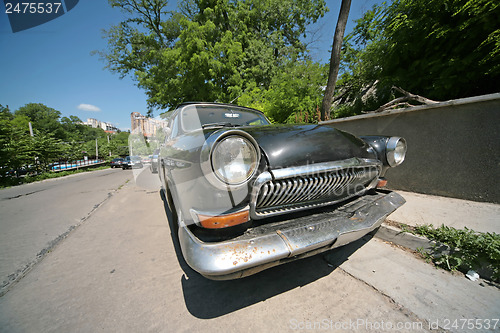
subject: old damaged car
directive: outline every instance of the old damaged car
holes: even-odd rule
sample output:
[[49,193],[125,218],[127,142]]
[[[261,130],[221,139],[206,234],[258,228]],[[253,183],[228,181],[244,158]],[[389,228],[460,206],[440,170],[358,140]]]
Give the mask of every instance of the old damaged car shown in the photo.
[[356,240],[379,227],[385,218],[405,202],[399,194],[378,188],[386,184],[384,176],[389,169],[402,163],[406,153],[406,143],[403,138],[370,136],[360,138],[327,125],[310,124],[272,125],[261,111],[227,104],[207,103],[183,103],[169,114],[166,137],[159,154],[159,174],[165,200],[171,210],[183,256],[191,268],[208,278],[222,280],[244,277],[276,265],[329,250]]

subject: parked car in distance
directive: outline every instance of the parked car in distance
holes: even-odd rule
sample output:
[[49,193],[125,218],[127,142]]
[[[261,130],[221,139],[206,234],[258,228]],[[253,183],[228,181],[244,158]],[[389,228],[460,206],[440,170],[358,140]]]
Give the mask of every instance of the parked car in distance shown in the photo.
[[142,168],[143,166],[140,156],[127,156],[124,160],[121,165],[122,169]]
[[145,164],[150,164],[151,162],[151,155],[147,155],[149,156],[142,157],[142,163]]
[[399,137],[372,136],[360,137],[338,130],[329,124],[300,124],[272,125],[261,111],[228,104],[208,103],[182,103],[169,116],[165,142],[161,146],[158,161],[158,169],[165,200],[171,210],[182,254],[189,265],[203,276],[216,280],[236,279],[253,274],[273,266],[327,251],[354,241],[379,227],[386,217],[405,202],[399,194],[382,189],[387,182],[384,176],[388,170],[401,164],[405,159],[406,141]]
[[158,148],[156,149],[155,149],[153,153],[151,158],[151,162],[150,169],[152,173],[157,173],[158,171],[158,156],[160,149]]
[[122,163],[125,160],[122,158],[114,158],[110,163],[111,168],[117,168],[121,167]]

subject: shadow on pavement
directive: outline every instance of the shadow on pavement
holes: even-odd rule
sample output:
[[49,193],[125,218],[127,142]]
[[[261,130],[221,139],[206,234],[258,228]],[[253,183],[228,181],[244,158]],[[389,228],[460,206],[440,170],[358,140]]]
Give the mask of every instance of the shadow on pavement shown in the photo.
[[[162,189],[160,193],[163,201],[178,261],[184,273],[181,279],[182,287],[186,306],[189,312],[194,316],[201,319],[209,319],[219,317],[273,297],[285,292],[308,284],[328,275],[350,257],[350,255],[370,240],[374,236],[368,235],[357,241],[342,247],[324,253],[271,268],[251,276],[236,280],[220,281],[209,280],[190,268],[184,260],[178,240],[177,227],[173,219]],[[328,255],[328,262],[323,258]]]
[[142,168],[138,169],[132,169],[133,174],[135,183],[137,187],[150,191],[156,191],[160,189],[161,185],[159,178],[157,174],[153,174],[150,169],[150,166],[147,165]]

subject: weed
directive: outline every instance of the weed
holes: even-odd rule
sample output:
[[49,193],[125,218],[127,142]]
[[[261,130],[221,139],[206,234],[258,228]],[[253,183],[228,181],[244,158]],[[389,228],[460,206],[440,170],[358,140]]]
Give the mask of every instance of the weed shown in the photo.
[[434,246],[433,251],[427,252],[422,249],[419,252],[427,259],[432,259],[435,265],[451,271],[458,270],[464,271],[471,270],[486,270],[491,272],[492,279],[496,281],[500,280],[500,235],[495,233],[490,233],[476,232],[469,228],[459,229],[442,225],[436,229],[433,225],[424,225],[415,227],[414,233],[425,237],[431,240],[447,245],[450,249],[447,253],[442,253],[438,251],[439,243]]

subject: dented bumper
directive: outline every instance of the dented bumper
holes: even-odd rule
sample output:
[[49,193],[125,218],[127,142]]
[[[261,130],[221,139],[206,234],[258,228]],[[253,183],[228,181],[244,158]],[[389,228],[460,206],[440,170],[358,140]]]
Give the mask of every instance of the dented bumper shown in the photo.
[[234,279],[254,274],[262,270],[293,260],[317,254],[346,244],[356,240],[380,226],[386,217],[406,202],[400,195],[394,192],[376,192],[371,194],[367,194],[343,205],[338,205],[317,210],[302,215],[290,214],[289,220],[281,219],[248,230],[243,236],[227,241],[210,243],[201,241],[186,227],[179,228],[179,239],[184,258],[192,268],[207,278],[219,280]]

